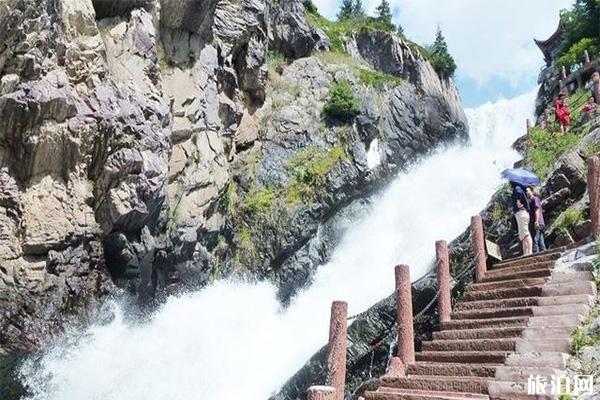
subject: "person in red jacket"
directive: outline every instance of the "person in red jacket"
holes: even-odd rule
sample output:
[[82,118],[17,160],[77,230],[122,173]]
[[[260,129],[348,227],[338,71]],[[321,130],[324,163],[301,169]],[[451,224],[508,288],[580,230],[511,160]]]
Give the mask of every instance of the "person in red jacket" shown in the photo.
[[561,133],[565,133],[565,132],[570,124],[570,111],[566,102],[566,93],[560,93],[559,97],[554,101],[555,113],[556,121],[560,124]]

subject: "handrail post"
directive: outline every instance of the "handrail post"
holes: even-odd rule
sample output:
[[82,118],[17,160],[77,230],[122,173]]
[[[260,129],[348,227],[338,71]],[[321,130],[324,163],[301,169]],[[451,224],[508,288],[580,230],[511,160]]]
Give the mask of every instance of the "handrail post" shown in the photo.
[[406,265],[397,265],[395,269],[396,300],[397,316],[398,342],[398,356],[405,367],[415,361],[414,346],[413,316],[412,297],[412,287],[410,277],[410,268]]
[[343,400],[345,389],[346,365],[347,335],[347,322],[348,306],[347,302],[341,301],[333,301],[331,308],[331,313],[329,337],[327,356],[328,378],[328,384],[335,388],[334,400]]
[[450,281],[450,273],[449,264],[448,247],[446,241],[441,240],[436,242],[436,271],[439,294],[438,302],[439,316],[440,323],[450,321],[451,315],[451,304]]
[[485,275],[487,267],[486,264],[486,258],[484,238],[483,224],[482,219],[480,215],[472,216],[471,223],[471,231],[472,243],[473,251],[475,259],[475,279],[478,283]]

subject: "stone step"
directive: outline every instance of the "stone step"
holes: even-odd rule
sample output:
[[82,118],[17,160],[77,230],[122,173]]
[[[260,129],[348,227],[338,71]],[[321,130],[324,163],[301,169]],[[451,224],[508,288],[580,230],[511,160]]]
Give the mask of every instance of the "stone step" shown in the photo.
[[471,393],[487,394],[488,386],[488,381],[492,378],[482,377],[446,376],[435,376],[419,375],[421,376],[399,377],[381,377],[381,385],[385,387],[390,387],[402,389],[414,389],[419,390],[442,391],[464,392]]
[[502,308],[495,308],[457,311],[451,314],[451,319],[455,320],[470,319],[481,319],[510,317],[523,316],[541,316],[578,314],[587,315],[590,310],[590,306],[586,304],[563,304],[559,305],[537,306]]
[[516,342],[515,347],[516,352],[522,353],[543,352],[558,352],[571,353],[571,345],[570,336],[553,337],[547,336],[543,336],[540,338],[521,339]]
[[406,375],[432,375],[455,376],[467,376],[490,377],[495,377],[497,367],[501,366],[501,364],[468,364],[446,363],[424,362],[417,362],[419,363],[410,364],[406,369]]
[[593,305],[593,296],[587,295],[581,295],[576,295],[555,296],[543,297],[527,297],[502,299],[479,301],[466,301],[457,305],[455,309],[456,311],[480,309],[497,308],[525,307],[532,306],[545,306],[571,304],[584,304]]
[[547,297],[554,296],[577,295],[587,295],[596,296],[597,290],[595,283],[591,281],[573,281],[569,282],[556,283],[556,282],[549,283],[543,287],[542,296]]
[[561,257],[561,254],[563,250],[558,249],[523,257],[519,257],[499,262],[492,267],[496,269],[511,267],[517,265],[529,264],[543,262],[553,261]]
[[560,398],[556,395],[550,395],[550,378],[548,377],[548,381],[547,394],[540,394],[536,395],[532,394],[528,394],[528,384],[527,380],[522,382],[508,381],[495,381],[489,382],[488,389],[490,397],[495,400],[557,400]]
[[594,277],[591,271],[575,271],[571,272],[563,272],[553,273],[550,282],[551,283],[571,282],[576,281],[594,281]]
[[431,362],[439,362],[446,363],[450,362],[457,363],[467,363],[486,364],[503,363],[506,358],[513,352],[509,351],[423,351],[415,354],[416,361]]
[[489,400],[489,396],[481,394],[452,392],[444,391],[428,391],[408,389],[402,389],[383,387],[374,392],[365,392],[365,400]]
[[495,367],[495,380],[505,381],[526,382],[531,375],[539,375],[547,377],[551,377],[552,375],[559,376],[564,373],[564,369],[548,367],[532,367],[510,366],[503,365]]
[[495,351],[499,350],[504,351],[514,351],[516,347],[517,338],[497,338],[495,339],[470,339],[448,340],[436,340],[422,343],[422,347],[423,351]]
[[538,297],[521,297],[519,298],[497,299],[492,300],[472,301],[465,301],[456,305],[455,311],[461,311],[482,309],[499,308],[529,307],[538,305]]
[[490,290],[472,291],[467,292],[463,297],[463,301],[478,301],[499,299],[503,299],[527,297],[538,297],[542,295],[544,283],[537,286],[530,286],[514,288],[509,288],[507,289],[503,288]]
[[542,286],[549,281],[549,277],[545,277],[541,278],[528,278],[524,279],[520,278],[510,279],[502,281],[492,282],[482,282],[476,283],[471,286],[471,291],[486,291],[504,289],[520,288],[538,286]]
[[490,328],[496,328],[519,327],[523,328],[528,325],[530,318],[526,316],[521,316],[517,317],[496,318],[478,319],[452,320],[440,323],[441,330],[458,330]]
[[513,273],[525,271],[533,269],[552,269],[554,265],[555,261],[544,261],[540,262],[528,263],[521,264],[517,264],[512,266],[504,267],[497,267],[487,270],[485,274],[491,274],[491,275],[499,273]]
[[573,325],[568,324],[560,326],[529,327],[522,329],[522,332],[520,336],[523,339],[535,339],[549,337],[569,337],[573,329]]
[[524,327],[509,327],[505,328],[498,328],[466,329],[448,330],[433,332],[433,340],[447,340],[470,339],[484,339],[503,338],[520,337],[526,328]]
[[566,368],[566,364],[569,356],[567,353],[559,352],[528,352],[524,353],[512,353],[507,356],[504,365],[511,367],[542,367],[562,369]]
[[536,278],[551,277],[551,270],[548,268],[538,268],[514,273],[508,272],[503,271],[495,273],[486,273],[480,282],[501,282],[509,280],[521,279],[528,278]]
[[568,326],[573,327],[579,325],[585,321],[587,314],[579,314],[574,313],[566,315],[538,316],[530,317],[528,323],[528,328],[538,328],[559,327],[563,327]]

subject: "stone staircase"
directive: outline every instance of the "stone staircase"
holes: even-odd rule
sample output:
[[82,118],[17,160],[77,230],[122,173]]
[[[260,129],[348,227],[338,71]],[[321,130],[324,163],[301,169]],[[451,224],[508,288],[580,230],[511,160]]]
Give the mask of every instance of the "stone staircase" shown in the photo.
[[482,279],[473,285],[453,311],[450,320],[441,322],[439,332],[434,332],[432,341],[423,343],[422,351],[415,354],[415,362],[408,364],[400,374],[391,372],[381,378],[379,390],[364,393],[366,400],[438,400],[491,399],[506,400],[559,398],[556,396],[536,396],[527,394],[528,377],[539,375],[547,378],[550,387],[550,376],[562,376],[570,349],[570,336],[572,329],[586,319],[595,300],[596,288],[592,275],[589,271],[557,270],[554,264],[568,249],[564,247],[535,255],[502,262],[487,271]]

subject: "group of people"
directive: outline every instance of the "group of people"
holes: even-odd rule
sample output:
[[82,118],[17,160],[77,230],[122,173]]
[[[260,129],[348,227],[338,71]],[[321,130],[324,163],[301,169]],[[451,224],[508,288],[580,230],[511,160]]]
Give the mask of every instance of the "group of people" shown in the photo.
[[517,224],[518,235],[522,246],[523,255],[528,255],[546,250],[545,237],[544,239],[545,224],[541,198],[535,194],[533,187],[529,186],[525,187],[517,183],[510,182],[513,189],[512,201],[514,214]]
[[[581,111],[584,113],[592,113],[597,111],[600,103],[600,72],[593,72],[591,79],[586,85],[586,89],[590,89],[591,93]],[[555,117],[560,127],[561,133],[565,133],[571,122],[571,115],[569,107],[566,100],[567,96],[563,90],[554,101],[554,107]]]

